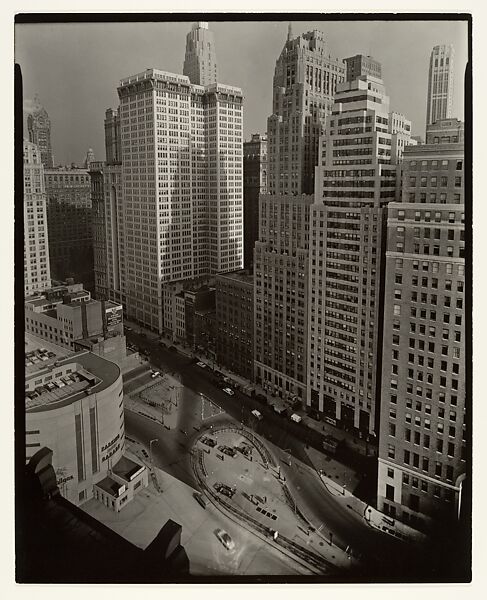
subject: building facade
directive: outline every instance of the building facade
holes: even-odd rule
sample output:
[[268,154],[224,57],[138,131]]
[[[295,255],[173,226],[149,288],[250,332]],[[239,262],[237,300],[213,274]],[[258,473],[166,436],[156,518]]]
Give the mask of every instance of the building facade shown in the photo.
[[28,137],[29,141],[38,146],[42,165],[46,168],[53,168],[53,155],[51,143],[51,123],[47,112],[41,104],[36,96],[33,102],[32,108],[27,117],[27,123]]
[[183,74],[187,76],[192,84],[206,86],[217,82],[217,67],[215,43],[213,32],[209,30],[207,22],[198,22],[193,24],[191,31],[187,35],[185,57],[183,69]]
[[258,226],[259,210],[259,195],[267,192],[267,172],[268,168],[267,159],[267,136],[258,134],[252,134],[250,141],[244,142],[243,147],[243,183],[244,213],[244,267],[249,270],[253,264],[253,254],[254,246],[259,234]]
[[244,378],[253,381],[254,359],[254,284],[253,275],[248,271],[238,271],[231,273],[216,275],[216,359],[218,363]]
[[243,263],[242,119],[242,94],[241,89],[217,83],[204,87],[191,84],[188,77],[151,69],[123,80],[119,86],[121,142],[124,245],[124,267],[121,277],[121,288],[125,298],[127,314],[149,328],[162,332],[164,325],[164,286],[171,282],[241,268]]
[[454,50],[452,45],[438,45],[433,48],[430,58],[428,81],[427,112],[426,125],[430,125],[441,119],[449,119],[452,115],[453,89],[454,81]]
[[94,271],[91,184],[89,173],[86,169],[72,168],[44,169],[47,200],[47,218],[50,244],[49,248],[52,277],[58,281],[63,281],[68,278],[72,278],[83,283],[89,291],[94,289]]
[[297,395],[301,399],[306,398],[307,331],[308,309],[308,257],[310,209],[314,196],[281,196],[268,194],[260,197],[259,240],[255,245],[254,256],[254,268],[255,288],[254,292],[255,314],[254,336],[255,342],[255,382],[271,395],[286,398]]
[[368,75],[382,80],[382,68],[381,63],[377,61],[372,57],[359,54],[345,59],[346,71],[346,81],[353,81],[357,78]]
[[33,143],[24,141],[23,150],[24,210],[24,292],[27,297],[50,287],[51,283],[49,253],[49,243],[44,175],[44,169],[39,148]]
[[26,461],[41,447],[49,447],[53,452],[52,463],[57,476],[57,482],[63,496],[74,504],[79,505],[93,496],[93,486],[106,477],[109,471],[122,458],[125,448],[122,375],[119,366],[89,352],[80,352],[28,370],[26,374]]
[[399,164],[402,160],[404,148],[409,145],[417,145],[417,140],[412,138],[411,133],[411,121],[401,114],[391,110],[388,117],[389,123],[389,133],[391,133],[391,162],[394,164]]
[[337,421],[343,428],[359,430],[365,434],[378,435],[380,394],[380,365],[382,345],[382,304],[387,205],[396,198],[396,166],[391,163],[391,135],[389,131],[389,101],[382,80],[370,75],[363,75],[338,86],[329,126],[324,137],[317,176],[315,200],[310,213],[309,289],[310,307],[308,339],[307,405],[315,412],[321,412]]
[[[379,448],[378,505],[380,510],[417,528],[428,529],[454,521],[458,514],[466,468],[465,381],[465,338],[464,179],[465,175],[463,142],[439,142],[405,148],[402,172],[402,201],[389,205],[385,290],[381,428]],[[434,140],[443,123],[438,121],[426,130]],[[455,122],[456,136],[462,129],[460,122]],[[450,119],[443,129],[453,126]]]
[[343,61],[331,57],[322,32],[316,30],[301,35],[293,40],[291,31],[276,64],[273,82],[273,103],[272,114],[268,119],[267,127],[269,164],[268,175],[268,192],[277,195],[289,194],[293,195],[310,194],[314,193],[314,183],[315,169],[318,163],[318,152],[319,138],[325,125],[326,117],[330,112],[336,88],[345,78],[345,69]]
[[108,109],[105,114],[105,140],[106,162],[96,161],[90,163],[92,214],[94,278],[95,294],[98,299],[108,299],[125,304],[125,297],[123,291],[123,281],[125,276],[124,235],[124,215],[122,203],[122,180],[120,123],[117,110]]

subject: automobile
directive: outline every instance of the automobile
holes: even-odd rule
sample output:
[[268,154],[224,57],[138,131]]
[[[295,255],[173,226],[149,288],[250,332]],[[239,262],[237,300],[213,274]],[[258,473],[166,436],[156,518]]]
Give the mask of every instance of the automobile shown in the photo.
[[217,529],[215,533],[220,542],[224,545],[227,550],[233,550],[235,547],[235,543],[227,532],[221,529]]
[[202,443],[213,448],[214,447],[217,445],[217,442],[211,438],[207,437],[200,438]]
[[65,387],[65,383],[60,380],[57,380],[54,382],[56,386],[60,388]]
[[207,503],[207,501],[205,497],[199,492],[195,492],[193,493],[193,497],[202,507],[202,508],[206,509]]
[[302,421],[302,417],[294,413],[290,417],[294,422],[299,423]]
[[234,395],[234,391],[231,389],[227,387],[225,388],[223,388],[223,393],[224,391],[227,395],[232,396]]
[[178,351],[176,347],[173,345],[169,347],[169,351],[173,352],[177,352]]
[[129,331],[128,332],[132,331],[132,328],[126,325],[124,325],[124,327],[125,331]]
[[196,363],[199,367],[204,369],[208,366],[203,362],[200,361]]
[[262,414],[257,410],[252,410],[251,413],[254,416],[259,420],[262,420],[263,418]]
[[158,371],[152,371],[151,376],[153,378],[159,377],[160,376],[160,372]]

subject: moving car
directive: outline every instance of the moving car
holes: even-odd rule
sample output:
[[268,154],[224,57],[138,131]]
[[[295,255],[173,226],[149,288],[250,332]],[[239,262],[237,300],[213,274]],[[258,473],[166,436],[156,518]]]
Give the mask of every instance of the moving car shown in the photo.
[[236,547],[234,542],[228,533],[221,529],[217,529],[215,533],[217,537],[227,550],[232,550]]
[[297,423],[301,422],[302,421],[302,417],[294,413],[293,413],[290,418]]
[[158,377],[160,376],[160,372],[158,371],[152,371],[151,377],[154,378]]
[[208,366],[203,362],[200,361],[196,363],[199,367],[204,369],[205,368]]
[[263,418],[262,414],[257,410],[253,410],[252,413],[258,420],[262,420]]
[[223,388],[223,393],[224,391],[227,395],[232,396],[234,395],[234,391],[227,387],[225,388]]

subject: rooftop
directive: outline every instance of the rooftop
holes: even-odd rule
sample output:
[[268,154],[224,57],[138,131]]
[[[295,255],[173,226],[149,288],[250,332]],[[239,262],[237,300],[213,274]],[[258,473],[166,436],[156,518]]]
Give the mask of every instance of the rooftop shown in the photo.
[[253,274],[246,270],[240,270],[238,271],[220,274],[217,275],[218,278],[223,278],[230,279],[246,283],[253,284],[254,279]]
[[145,467],[133,461],[124,455],[120,459],[112,468],[113,473],[119,477],[129,482],[138,474],[145,469]]
[[[114,383],[120,375],[120,368],[114,363],[87,351],[81,351],[49,365],[49,371],[57,370],[66,365],[72,365],[73,372],[60,381],[64,384],[60,389],[56,386],[50,390],[41,385],[37,390],[41,392],[35,397],[26,397],[26,411],[31,412],[39,412],[57,409],[71,404],[93,393],[99,393]],[[28,384],[39,373],[34,373],[27,380]]]
[[121,489],[124,485],[117,482],[113,479],[108,476],[101,480],[95,485],[100,488],[104,491],[108,493],[115,498],[119,496]]
[[29,333],[25,333],[25,368],[26,378],[33,374],[47,369],[55,362],[63,358],[72,353],[71,351],[51,343],[43,339],[37,337]]

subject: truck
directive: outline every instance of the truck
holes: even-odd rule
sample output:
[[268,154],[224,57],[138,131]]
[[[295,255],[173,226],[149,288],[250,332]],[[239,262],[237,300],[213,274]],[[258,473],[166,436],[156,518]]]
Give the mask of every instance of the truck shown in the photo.
[[290,418],[294,421],[294,422],[299,423],[302,421],[302,417],[298,415],[295,413],[293,413]]
[[255,416],[258,420],[262,420],[263,418],[262,414],[257,410],[253,410],[251,414]]

